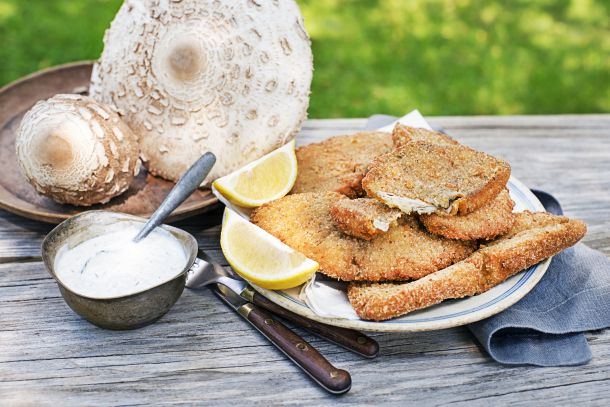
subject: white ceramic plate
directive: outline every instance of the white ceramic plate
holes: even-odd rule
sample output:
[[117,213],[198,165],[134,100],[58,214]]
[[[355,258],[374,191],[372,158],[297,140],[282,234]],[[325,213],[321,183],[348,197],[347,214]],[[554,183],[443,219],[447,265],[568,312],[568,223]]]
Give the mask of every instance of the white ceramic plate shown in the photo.
[[[472,297],[456,300],[452,300],[387,321],[375,322],[359,320],[321,317],[314,313],[298,296],[300,290],[275,291],[254,287],[258,291],[272,301],[285,308],[305,317],[332,325],[367,331],[405,332],[424,331],[443,329],[467,324],[487,318],[502,311],[515,303],[527,294],[535,286],[545,273],[550,263],[550,258],[510,278],[503,283],[482,294]],[[508,181],[508,186],[511,196],[516,203],[515,211],[544,211],[544,207],[525,185],[513,177]]]

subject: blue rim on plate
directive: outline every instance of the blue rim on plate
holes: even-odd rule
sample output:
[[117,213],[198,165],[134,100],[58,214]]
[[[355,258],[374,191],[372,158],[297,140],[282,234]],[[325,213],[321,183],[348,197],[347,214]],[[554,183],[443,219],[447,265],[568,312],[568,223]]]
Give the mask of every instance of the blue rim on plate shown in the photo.
[[[538,283],[548,268],[551,258],[550,258],[510,278],[503,283],[482,294],[472,297],[449,301],[400,317],[391,320],[379,322],[338,318],[323,317],[316,314],[302,301],[293,294],[285,291],[273,291],[254,286],[254,288],[273,302],[302,316],[332,325],[368,331],[405,332],[425,331],[441,329],[464,325],[484,319],[496,314],[509,307],[525,296]],[[512,197],[516,204],[515,210],[544,211],[544,207],[524,184],[512,176],[508,183],[508,188]]]

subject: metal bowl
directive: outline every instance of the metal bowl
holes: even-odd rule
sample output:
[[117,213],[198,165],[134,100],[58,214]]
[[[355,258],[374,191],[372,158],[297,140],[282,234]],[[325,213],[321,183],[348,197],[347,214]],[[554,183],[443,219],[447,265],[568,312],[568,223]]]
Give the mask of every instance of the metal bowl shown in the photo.
[[58,250],[66,244],[74,246],[94,237],[120,227],[122,222],[138,222],[145,223],[147,219],[122,213],[103,211],[88,211],[67,219],[50,232],[44,240],[42,246],[42,258],[50,275],[54,278],[65,301],[75,312],[88,321],[100,327],[109,329],[122,330],[139,328],[155,321],[165,314],[177,301],[184,289],[186,281],[186,273],[195,261],[198,247],[195,238],[185,231],[165,225],[161,227],[170,233],[184,245],[185,251],[188,255],[188,259],[181,271],[173,278],[152,288],[125,296],[106,298],[97,298],[81,295],[70,290],[57,276],[54,269],[55,258]]

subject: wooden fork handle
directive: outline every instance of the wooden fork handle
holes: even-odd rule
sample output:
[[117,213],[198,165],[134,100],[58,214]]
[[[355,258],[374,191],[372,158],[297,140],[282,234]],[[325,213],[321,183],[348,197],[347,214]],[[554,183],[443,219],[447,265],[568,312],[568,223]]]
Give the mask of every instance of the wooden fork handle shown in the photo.
[[250,286],[241,294],[253,303],[277,315],[306,329],[312,333],[367,358],[375,358],[379,353],[379,344],[373,339],[357,331],[350,329],[333,326],[315,321],[292,312],[281,307],[255,291]]
[[351,375],[346,371],[335,367],[322,355],[306,341],[277,320],[264,310],[252,304],[245,304],[237,310],[243,316],[272,343],[323,388],[331,393],[339,395],[348,392],[351,387]]

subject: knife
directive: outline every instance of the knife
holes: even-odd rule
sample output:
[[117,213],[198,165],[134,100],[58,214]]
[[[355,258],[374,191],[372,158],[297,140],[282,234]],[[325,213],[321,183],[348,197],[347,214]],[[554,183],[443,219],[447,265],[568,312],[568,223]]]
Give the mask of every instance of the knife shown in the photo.
[[213,290],[216,295],[259,331],[264,336],[316,382],[327,391],[334,394],[343,394],[349,391],[351,387],[351,375],[346,371],[335,367],[315,349],[303,339],[274,318],[264,310],[247,301],[222,284],[217,284]]
[[196,262],[188,272],[186,286],[191,289],[199,288],[211,283],[220,283],[231,289],[235,293],[248,301],[306,329],[312,333],[367,358],[373,358],[379,355],[379,345],[375,340],[355,330],[333,326],[309,319],[287,310],[269,300],[254,290],[247,282],[237,275],[223,268],[208,255],[200,249]]

